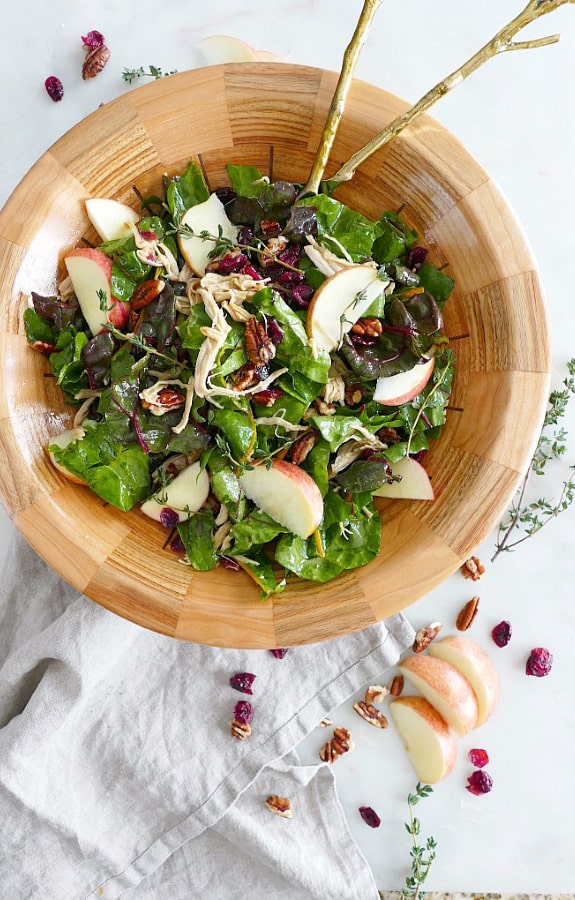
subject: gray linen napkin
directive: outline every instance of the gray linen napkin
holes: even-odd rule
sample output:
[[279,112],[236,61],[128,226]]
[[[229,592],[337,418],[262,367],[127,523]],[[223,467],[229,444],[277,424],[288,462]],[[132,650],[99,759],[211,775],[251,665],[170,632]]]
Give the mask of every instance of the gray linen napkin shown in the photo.
[[[361,898],[378,897],[370,871],[348,832],[328,766],[302,767],[290,751],[327,713],[390,666],[413,640],[413,630],[402,616],[345,638],[293,649],[280,661],[267,651],[220,650],[163,637],[122,620],[78,594],[60,580],[16,535],[0,585],[0,880],[2,896],[24,900],[77,900],[88,897],[186,900],[227,900],[234,897]],[[242,671],[254,673],[252,734],[246,742],[235,741],[228,728],[236,701],[247,698],[230,687],[229,676]],[[270,793],[289,797],[295,811],[290,821],[271,814],[263,802]]]

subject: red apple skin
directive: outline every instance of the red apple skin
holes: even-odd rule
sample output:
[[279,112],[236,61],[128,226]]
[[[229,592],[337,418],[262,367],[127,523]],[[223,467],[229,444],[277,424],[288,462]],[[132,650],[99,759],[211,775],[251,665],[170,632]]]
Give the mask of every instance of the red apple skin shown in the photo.
[[112,307],[108,313],[108,318],[111,324],[119,330],[124,330],[128,323],[130,312],[130,304],[127,302],[116,300],[112,300]]
[[[392,700],[389,706],[390,713],[406,749],[419,780],[428,783],[437,783],[449,775],[455,766],[458,750],[458,742],[456,734],[431,704],[425,698],[417,696],[403,695]],[[400,732],[395,715],[395,711],[401,708],[412,710],[414,715],[420,717],[433,734],[439,744],[443,761],[443,769],[435,773],[419,768],[412,752],[414,748],[410,746],[408,738]]]
[[500,687],[498,674],[490,657],[481,646],[469,638],[459,635],[450,635],[430,645],[429,650],[430,654],[446,660],[461,671],[470,683],[476,694],[478,701],[478,716],[475,727],[482,725],[493,713],[498,703],[500,692]]
[[82,257],[90,259],[98,265],[103,271],[108,282],[111,283],[112,265],[112,260],[102,251],[97,248],[82,247],[71,250],[66,255],[66,257]]
[[[435,361],[433,357],[425,363],[418,364],[410,371],[419,376],[416,382],[412,385],[410,389],[394,396],[392,391],[391,396],[386,396],[377,398],[374,393],[374,400],[386,406],[397,407],[414,399],[425,388],[433,373]],[[385,378],[381,378],[376,385],[376,393],[377,391],[377,384],[385,382]],[[391,379],[397,376],[387,376]]]
[[478,705],[475,693],[470,683],[453,665],[431,655],[413,654],[400,662],[398,667],[415,688],[421,692],[432,705],[438,705],[438,697],[446,703],[446,710],[438,709],[441,714],[461,737],[465,735],[475,727],[478,715]]

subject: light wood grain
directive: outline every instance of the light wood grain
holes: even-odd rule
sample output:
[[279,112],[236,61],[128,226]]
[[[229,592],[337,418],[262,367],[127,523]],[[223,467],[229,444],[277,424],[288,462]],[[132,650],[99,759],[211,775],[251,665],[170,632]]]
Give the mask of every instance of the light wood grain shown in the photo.
[[[143,626],[175,637],[220,646],[272,648],[322,640],[363,628],[409,605],[454,572],[495,526],[530,459],[547,399],[550,363],[544,303],[534,261],[516,219],[493,182],[450,134],[426,117],[383,152],[374,155],[338,196],[370,217],[403,206],[403,217],[418,230],[436,266],[447,263],[457,285],[444,313],[457,364],[447,427],[426,458],[436,492],[435,502],[381,501],[383,553],[373,563],[322,586],[291,579],[285,592],[263,603],[249,576],[220,569],[197,574],[164,547],[166,531],[134,510],[126,515],[105,505],[86,488],[66,482],[49,464],[44,450],[51,436],[66,427],[71,417],[47,371],[47,361],[27,347],[21,319],[31,290],[53,291],[63,253],[91,232],[82,203],[89,196],[111,196],[130,203],[133,183],[144,193],[159,190],[163,171],[178,172],[190,158],[201,158],[212,189],[224,184],[226,162],[253,164],[267,172],[271,161],[274,177],[306,181],[337,78],[336,73],[281,64],[235,64],[182,73],[139,88],[101,108],[58,141],[31,170],[0,213],[0,440],[1,494],[9,515],[38,553],[75,587],[112,611]],[[354,82],[326,172],[327,176],[407,105],[372,86]]]

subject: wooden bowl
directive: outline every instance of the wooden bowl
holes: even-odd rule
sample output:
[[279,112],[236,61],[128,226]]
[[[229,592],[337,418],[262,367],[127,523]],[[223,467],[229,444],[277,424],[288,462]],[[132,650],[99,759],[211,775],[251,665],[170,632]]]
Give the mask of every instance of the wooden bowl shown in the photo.
[[[445,325],[457,361],[446,428],[426,458],[437,496],[434,502],[382,501],[382,552],[377,560],[321,586],[293,578],[284,592],[264,602],[248,576],[219,568],[209,573],[194,572],[163,547],[167,531],[135,510],[126,515],[105,504],[85,487],[66,481],[49,463],[45,449],[53,435],[68,427],[71,419],[44,357],[28,348],[21,319],[31,291],[53,292],[63,253],[85,236],[93,240],[83,203],[90,196],[113,197],[133,204],[132,184],[145,194],[159,190],[162,172],[181,172],[191,157],[200,157],[212,189],[226,183],[225,163],[253,164],[277,178],[306,182],[336,81],[336,74],[302,66],[257,63],[209,67],[175,75],[137,89],[104,106],[67,133],[35,164],[0,212],[0,369],[0,459],[3,501],[16,526],[40,556],[78,590],[110,610],[145,627],[178,638],[224,647],[273,648],[323,640],[364,628],[408,606],[453,573],[497,524],[533,454],[547,400],[550,364],[544,303],[534,261],[512,212],[489,177],[454,138],[429,117],[420,120],[383,152],[372,157],[337,197],[374,219],[386,208],[397,209],[430,248],[430,259],[437,267],[447,263],[457,286],[444,311]],[[327,175],[407,106],[402,101],[366,83],[354,82]]]

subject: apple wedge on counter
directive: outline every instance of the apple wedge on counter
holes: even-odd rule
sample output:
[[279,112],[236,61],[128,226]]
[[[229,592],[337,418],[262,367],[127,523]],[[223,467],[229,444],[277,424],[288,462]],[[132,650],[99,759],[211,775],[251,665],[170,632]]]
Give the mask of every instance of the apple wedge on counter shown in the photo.
[[423,696],[399,696],[390,702],[390,714],[419,780],[434,783],[446,777],[454,767],[457,750],[457,736],[462,737],[485,722],[495,709],[499,695],[499,681],[496,670],[487,653],[473,640],[457,636],[449,636],[430,645],[426,655],[414,654],[399,662],[398,669]]

